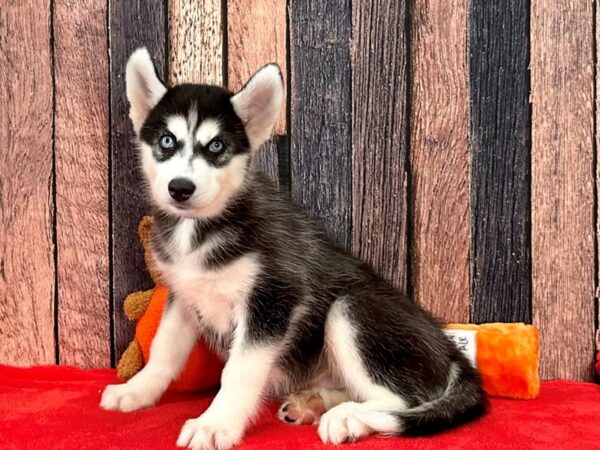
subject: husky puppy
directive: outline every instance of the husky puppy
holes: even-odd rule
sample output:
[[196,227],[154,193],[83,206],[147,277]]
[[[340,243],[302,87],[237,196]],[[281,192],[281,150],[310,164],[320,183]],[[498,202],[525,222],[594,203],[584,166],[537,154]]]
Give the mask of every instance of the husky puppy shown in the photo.
[[427,434],[470,420],[485,412],[486,402],[477,372],[428,315],[373,272],[368,265],[337,248],[262,175],[254,170],[254,155],[271,134],[282,107],[284,92],[280,69],[273,63],[259,70],[237,94],[217,86],[183,84],[168,89],[160,82],[146,48],[132,53],[126,68],[127,97],[149,195],[156,209],[152,243],[159,268],[172,294],[152,345],[149,363],[125,384],[107,386],[100,405],[109,410],[132,411],[155,404],[183,366],[199,336],[207,340],[226,361],[218,394],[203,414],[184,423],[176,445],[193,449],[228,449],[238,444],[267,396],[284,398],[278,417],[293,424],[314,423],[323,442],[335,444],[355,440],[371,434]]

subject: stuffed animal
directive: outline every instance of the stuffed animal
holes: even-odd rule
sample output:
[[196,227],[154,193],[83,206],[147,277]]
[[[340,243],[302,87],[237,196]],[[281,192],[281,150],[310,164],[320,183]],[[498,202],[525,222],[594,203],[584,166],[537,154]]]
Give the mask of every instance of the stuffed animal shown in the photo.
[[[481,373],[484,389],[489,395],[525,399],[535,398],[538,394],[540,384],[538,370],[539,336],[536,327],[519,323],[492,323],[483,325],[463,324],[451,324],[447,326],[446,332],[451,340],[468,356]],[[168,296],[168,290],[161,282],[160,274],[156,269],[150,243],[150,234],[153,221],[152,217],[143,217],[138,230],[144,250],[145,261],[151,276],[156,285],[153,289],[130,294],[125,301],[124,310],[127,317],[131,320],[137,320],[135,338],[123,354],[117,366],[118,374],[121,378],[128,379],[138,372],[148,360],[152,340],[156,333]],[[172,384],[170,389],[180,391],[195,391],[213,388],[218,385],[223,364],[208,348],[206,344],[199,340],[180,376]]]
[[[145,261],[152,279],[156,285],[153,289],[133,293],[128,296],[124,303],[124,311],[129,320],[137,320],[135,337],[121,357],[117,365],[117,373],[120,378],[129,379],[138,372],[149,359],[151,343],[157,331],[168,296],[168,288],[161,283],[160,273],[156,269],[150,243],[150,235],[153,221],[151,217],[146,216],[141,221],[138,228],[139,235],[144,251]],[[172,382],[170,389],[176,391],[197,391],[210,389],[218,386],[223,365],[217,356],[213,354],[204,342],[198,341],[190,356],[184,369],[176,380]]]
[[446,331],[454,342],[471,358],[481,375],[485,392],[489,395],[525,399],[531,399],[538,396],[540,384],[538,371],[539,361],[539,332],[534,326],[521,323],[490,323],[481,325],[467,324],[449,324]]

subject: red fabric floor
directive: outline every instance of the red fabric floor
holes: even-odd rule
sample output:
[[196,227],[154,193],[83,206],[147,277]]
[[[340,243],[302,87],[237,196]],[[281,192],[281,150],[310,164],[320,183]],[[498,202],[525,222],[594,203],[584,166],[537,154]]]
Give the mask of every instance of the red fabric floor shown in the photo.
[[[108,412],[99,408],[98,404],[103,386],[117,381],[114,370],[100,369],[86,371],[62,366],[19,368],[0,366],[0,448],[23,449],[173,449],[180,428],[186,419],[199,415],[209,404],[210,396],[179,396],[170,394],[156,407],[132,413]],[[600,449],[600,388],[595,384],[563,381],[544,382],[539,399],[526,401],[520,400],[492,399],[492,412],[478,421],[433,437],[421,438],[385,438],[371,437],[355,444],[345,444],[349,450],[376,449],[530,449],[534,448],[561,449]],[[281,423],[273,416],[277,405],[272,404],[265,407],[260,419],[249,431],[239,449],[313,449],[325,447],[319,441],[314,426],[295,427]]]

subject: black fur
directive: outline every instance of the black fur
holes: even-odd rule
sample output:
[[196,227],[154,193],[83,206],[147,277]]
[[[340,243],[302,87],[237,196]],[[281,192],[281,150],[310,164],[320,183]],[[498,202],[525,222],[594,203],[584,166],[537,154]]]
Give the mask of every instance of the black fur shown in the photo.
[[[191,245],[195,249],[217,233],[224,243],[211,251],[203,265],[208,269],[218,270],[246,254],[253,253],[259,257],[261,271],[248,301],[248,320],[249,340],[256,342],[291,340],[277,363],[288,376],[291,388],[304,388],[324,370],[324,331],[328,313],[334,302],[341,302],[347,318],[357,331],[357,345],[367,372],[373,381],[403,397],[415,411],[396,412],[405,433],[427,434],[481,415],[485,410],[486,402],[477,373],[441,330],[438,324],[418,306],[400,294],[367,265],[328,242],[321,231],[295,207],[262,175],[250,169],[242,187],[229,201],[224,211],[218,217],[197,219]],[[229,92],[216,87],[183,85],[170,90],[152,112],[141,130],[141,139],[154,146],[165,128],[164,117],[177,113],[186,116],[192,102],[197,102],[199,122],[208,117],[219,117],[231,155],[249,152],[249,146],[243,125],[231,106]],[[152,242],[157,257],[167,263],[172,260],[167,242],[180,219],[165,212],[157,212]],[[453,366],[457,374],[452,389],[443,397],[448,387]],[[431,408],[419,412],[418,407],[425,402],[433,402]],[[294,319],[294,313],[301,310],[305,313]]]

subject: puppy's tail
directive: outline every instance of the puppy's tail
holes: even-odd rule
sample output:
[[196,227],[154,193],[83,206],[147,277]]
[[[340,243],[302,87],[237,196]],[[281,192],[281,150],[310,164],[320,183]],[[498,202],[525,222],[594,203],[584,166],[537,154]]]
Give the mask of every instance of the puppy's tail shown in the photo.
[[472,420],[483,415],[487,410],[487,400],[481,386],[481,382],[477,371],[464,358],[459,357],[451,366],[446,389],[440,397],[412,408],[398,412],[393,413],[398,421],[397,434],[408,435],[428,435]]

